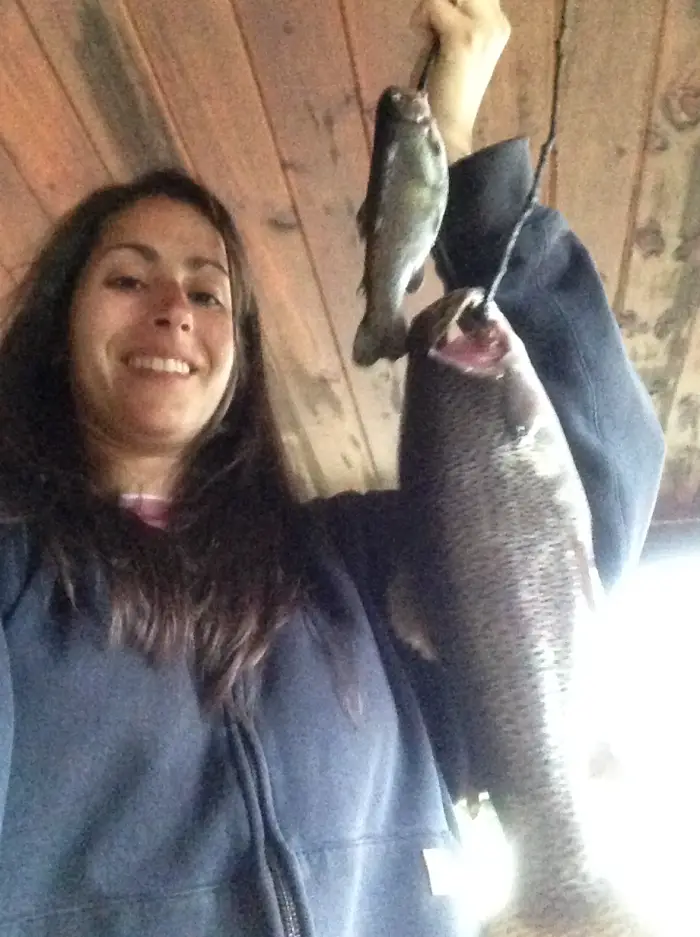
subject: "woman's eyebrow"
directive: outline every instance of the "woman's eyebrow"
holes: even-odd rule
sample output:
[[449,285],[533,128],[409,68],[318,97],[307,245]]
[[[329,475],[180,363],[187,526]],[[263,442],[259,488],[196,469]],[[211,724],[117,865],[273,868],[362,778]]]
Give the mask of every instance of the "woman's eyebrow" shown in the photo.
[[[148,262],[153,263],[160,259],[160,255],[152,246],[137,242],[121,242],[110,246],[104,251],[103,257],[114,250],[128,249],[132,250],[139,254]],[[191,256],[185,261],[185,265],[190,269],[197,271],[204,266],[212,266],[221,272],[228,278],[230,274],[225,267],[217,261],[203,256]]]

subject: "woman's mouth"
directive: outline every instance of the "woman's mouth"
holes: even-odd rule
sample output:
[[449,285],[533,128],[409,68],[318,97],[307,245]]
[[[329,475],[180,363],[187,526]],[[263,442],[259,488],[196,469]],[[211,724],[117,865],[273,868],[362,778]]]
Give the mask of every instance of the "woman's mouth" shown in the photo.
[[135,370],[160,373],[179,374],[184,376],[188,376],[196,371],[189,363],[180,358],[174,357],[163,357],[140,355],[132,355],[127,358],[125,362],[127,366]]

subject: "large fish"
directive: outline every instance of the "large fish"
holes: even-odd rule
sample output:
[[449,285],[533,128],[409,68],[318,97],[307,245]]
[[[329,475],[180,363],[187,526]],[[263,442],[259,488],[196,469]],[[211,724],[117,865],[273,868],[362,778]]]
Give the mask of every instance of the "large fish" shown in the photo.
[[594,562],[589,506],[561,425],[523,345],[494,303],[485,308],[483,290],[456,290],[417,315],[408,336],[407,406],[401,431],[400,482],[413,505],[402,542],[407,544],[391,589],[391,613],[397,631],[413,645],[439,661],[451,707],[467,746],[468,771],[476,791],[487,791],[516,855],[516,882],[509,908],[486,927],[488,937],[638,937],[646,931],[590,867],[580,813],[594,733],[585,721],[585,676],[578,668],[597,629],[596,612],[602,590]]
[[401,312],[406,293],[416,291],[422,283],[425,263],[436,240],[446,207],[449,186],[447,158],[443,141],[431,111],[426,91],[390,87],[383,92],[377,107],[373,147],[367,193],[357,218],[359,232],[365,243],[365,263],[361,287],[366,297],[366,310],[355,337],[352,356],[357,364],[368,367],[380,358],[395,360],[405,355],[406,324]]

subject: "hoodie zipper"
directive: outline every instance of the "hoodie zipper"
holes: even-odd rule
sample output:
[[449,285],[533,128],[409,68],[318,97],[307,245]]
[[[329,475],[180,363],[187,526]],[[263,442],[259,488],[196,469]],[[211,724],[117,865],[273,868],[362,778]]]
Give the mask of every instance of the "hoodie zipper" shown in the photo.
[[297,910],[293,894],[278,858],[274,849],[268,847],[266,851],[268,860],[268,864],[272,877],[278,902],[285,937],[302,937],[302,933]]
[[[289,878],[275,846],[270,840],[264,817],[260,813],[260,825],[254,833],[262,846],[265,864],[269,873],[274,891],[282,926],[284,937],[303,937],[304,931],[301,924],[299,912]],[[233,756],[243,770],[241,780],[250,816],[255,816],[255,804],[262,804],[261,784],[254,746],[246,730],[233,722],[230,713],[226,712],[224,718]]]

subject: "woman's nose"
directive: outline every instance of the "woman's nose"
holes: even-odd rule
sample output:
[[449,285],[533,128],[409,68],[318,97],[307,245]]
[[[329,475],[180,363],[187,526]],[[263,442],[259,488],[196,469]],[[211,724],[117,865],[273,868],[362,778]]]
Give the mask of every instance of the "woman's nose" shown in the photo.
[[157,326],[191,331],[193,323],[193,316],[188,297],[185,291],[179,283],[173,281],[161,284],[156,294],[154,322]]

